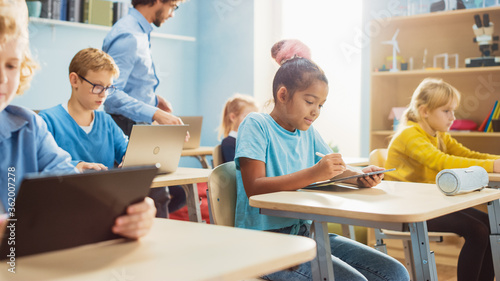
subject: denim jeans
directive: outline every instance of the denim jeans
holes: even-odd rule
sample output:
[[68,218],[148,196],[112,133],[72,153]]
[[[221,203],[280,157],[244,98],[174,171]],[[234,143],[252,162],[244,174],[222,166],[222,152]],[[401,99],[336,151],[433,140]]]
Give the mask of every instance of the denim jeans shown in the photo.
[[[393,258],[361,243],[355,241],[335,234],[329,234],[331,247],[332,259],[335,280],[340,281],[369,280],[383,280],[404,281],[409,280],[409,275],[405,267],[399,262]],[[284,270],[261,277],[267,280],[312,280],[311,263],[307,262],[291,270]],[[305,236],[309,236],[309,226],[303,225],[299,229],[299,235]],[[289,227],[277,230],[271,230],[272,232],[285,233],[289,233],[292,228]]]

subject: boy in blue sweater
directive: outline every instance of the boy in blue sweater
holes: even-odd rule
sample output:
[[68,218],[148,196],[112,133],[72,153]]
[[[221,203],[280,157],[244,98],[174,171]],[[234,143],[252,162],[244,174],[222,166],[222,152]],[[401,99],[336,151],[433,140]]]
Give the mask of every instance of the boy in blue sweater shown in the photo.
[[108,114],[97,110],[104,102],[107,96],[114,91],[113,78],[118,77],[119,73],[118,68],[111,57],[102,51],[94,48],[87,48],[78,52],[71,61],[69,68],[69,79],[72,89],[71,97],[68,102],[42,111],[38,114],[46,121],[49,130],[60,147],[69,152],[72,157],[74,165],[80,169],[93,169],[98,170],[112,168],[117,164],[121,163],[127,147],[128,139]]
[[[46,121],[48,129],[52,134],[58,145],[70,154],[76,167],[81,170],[93,169],[98,170],[105,170],[121,164],[129,139],[106,112],[97,110],[104,102],[107,96],[114,92],[113,79],[119,76],[119,70],[111,56],[101,50],[93,48],[87,48],[78,52],[73,58],[69,67],[69,79],[72,89],[71,96],[68,102],[42,111],[38,114]],[[149,195],[154,199],[157,210],[157,217],[168,217],[167,207],[169,199],[168,195],[161,191],[166,187],[152,188]]]

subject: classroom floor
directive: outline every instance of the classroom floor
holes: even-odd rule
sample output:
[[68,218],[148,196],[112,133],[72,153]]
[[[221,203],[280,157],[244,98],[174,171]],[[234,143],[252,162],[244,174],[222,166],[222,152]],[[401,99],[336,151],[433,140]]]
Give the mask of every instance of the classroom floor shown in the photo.
[[[435,253],[436,264],[438,280],[443,281],[457,281],[457,272],[456,263],[458,259],[459,252],[463,243],[463,238],[453,237],[444,237],[444,242],[430,242],[430,247]],[[388,239],[384,240],[387,246],[387,250],[389,255],[397,259],[404,264],[405,263],[401,240],[394,240]]]

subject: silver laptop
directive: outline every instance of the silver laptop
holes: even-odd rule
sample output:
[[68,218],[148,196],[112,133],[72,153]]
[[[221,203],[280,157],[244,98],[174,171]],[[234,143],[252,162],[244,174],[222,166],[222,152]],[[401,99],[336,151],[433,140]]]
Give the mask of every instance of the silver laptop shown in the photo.
[[200,147],[201,133],[203,117],[201,116],[179,116],[179,117],[183,122],[185,124],[189,125],[189,130],[190,138],[188,142],[185,142],[183,148],[186,149],[192,149]]
[[175,172],[178,166],[181,155],[186,134],[188,130],[189,125],[134,125],[132,129],[128,145],[123,162],[123,167],[129,167],[151,165],[156,165],[158,169],[158,173],[162,174]]

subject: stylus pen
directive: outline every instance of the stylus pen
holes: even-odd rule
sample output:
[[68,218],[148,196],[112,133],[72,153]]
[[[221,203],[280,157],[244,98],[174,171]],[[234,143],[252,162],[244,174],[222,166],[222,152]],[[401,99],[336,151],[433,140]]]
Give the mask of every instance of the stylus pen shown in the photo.
[[322,158],[326,156],[325,155],[319,152],[317,152],[314,154]]
[[[319,152],[317,152],[314,154],[322,158],[326,156],[325,155]],[[347,165],[343,164],[345,165],[343,165],[345,169],[347,169]]]

